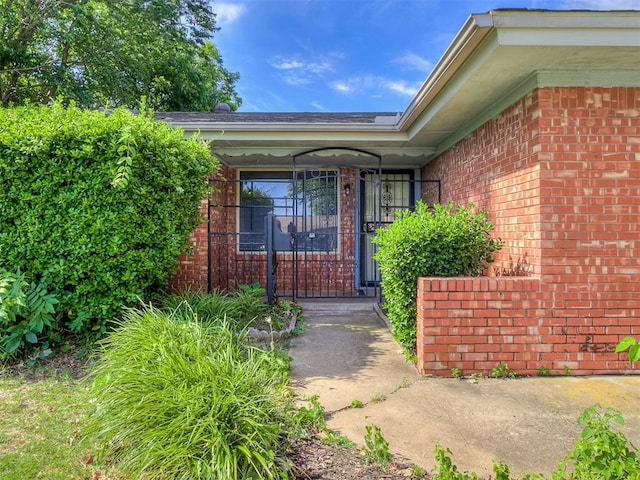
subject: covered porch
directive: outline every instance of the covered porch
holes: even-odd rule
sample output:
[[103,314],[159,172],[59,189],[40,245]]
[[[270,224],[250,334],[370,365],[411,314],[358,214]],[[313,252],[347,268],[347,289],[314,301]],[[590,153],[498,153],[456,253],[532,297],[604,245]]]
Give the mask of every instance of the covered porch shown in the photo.
[[222,158],[225,164],[221,177],[211,180],[215,190],[207,206],[209,222],[208,243],[209,272],[207,289],[234,289],[243,284],[250,285],[257,282],[266,289],[270,302],[282,296],[290,299],[370,297],[380,297],[380,277],[374,257],[376,247],[372,240],[377,230],[392,222],[399,211],[411,210],[419,199],[431,205],[440,202],[440,183],[436,180],[421,178],[418,166],[425,158],[405,157],[391,164],[380,155],[366,150],[347,147],[326,147],[284,155],[275,159],[255,154],[252,159]]

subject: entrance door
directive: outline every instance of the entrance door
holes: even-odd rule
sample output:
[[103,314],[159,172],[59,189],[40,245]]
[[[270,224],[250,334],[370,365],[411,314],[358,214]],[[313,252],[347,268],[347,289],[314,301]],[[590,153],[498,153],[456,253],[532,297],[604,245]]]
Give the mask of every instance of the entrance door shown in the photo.
[[412,209],[414,205],[414,195],[413,172],[401,171],[389,171],[380,173],[362,172],[361,177],[361,257],[360,261],[361,269],[361,278],[363,287],[373,287],[379,285],[380,276],[377,264],[373,257],[378,247],[371,242],[378,228],[384,228],[395,220],[395,211]]

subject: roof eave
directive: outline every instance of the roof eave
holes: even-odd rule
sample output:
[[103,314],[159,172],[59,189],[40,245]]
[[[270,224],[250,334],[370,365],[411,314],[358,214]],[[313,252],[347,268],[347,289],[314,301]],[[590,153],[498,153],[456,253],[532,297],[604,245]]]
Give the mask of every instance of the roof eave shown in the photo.
[[483,14],[474,14],[470,16],[447,49],[408,106],[398,120],[398,129],[403,130],[410,127],[420,115],[424,109],[437,95],[490,31],[493,27],[493,16],[489,13]]
[[214,122],[172,122],[181,128],[186,132],[209,131],[228,132],[245,132],[249,130],[255,132],[281,132],[285,134],[293,132],[324,132],[328,133],[335,132],[397,132],[398,128],[396,124],[384,123],[377,124],[369,123],[267,123],[233,122],[226,123]]

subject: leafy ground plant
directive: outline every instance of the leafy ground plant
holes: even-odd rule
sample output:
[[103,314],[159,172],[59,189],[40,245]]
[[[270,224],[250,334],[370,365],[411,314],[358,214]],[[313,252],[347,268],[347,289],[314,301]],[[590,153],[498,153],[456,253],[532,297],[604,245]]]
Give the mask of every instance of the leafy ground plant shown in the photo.
[[616,353],[621,352],[628,350],[628,358],[630,363],[634,363],[640,360],[640,343],[635,338],[631,337],[626,337],[617,345],[615,351]]
[[599,405],[593,405],[584,411],[578,420],[584,427],[578,440],[574,443],[574,447],[564,460],[560,461],[557,469],[553,475],[553,480],[560,479],[574,480],[587,479],[640,479],[640,458],[638,454],[638,449],[629,442],[624,434],[611,428],[611,421],[619,425],[624,425],[624,420],[620,412],[610,408],[604,409]]
[[[0,270],[0,360],[19,353],[21,348],[28,344],[34,347],[38,345],[38,354],[49,351],[50,328],[54,322],[55,306],[58,302],[55,295],[47,291],[46,281],[42,279],[37,283],[25,273],[19,270],[15,273]],[[59,341],[59,337],[54,334],[54,338]]]
[[91,391],[98,405],[87,430],[101,442],[99,460],[114,467],[128,478],[198,480],[273,479],[282,477],[283,469],[278,457],[288,403],[284,390],[283,376],[271,353],[247,346],[241,337],[224,323],[208,326],[169,315],[151,307],[127,310],[118,329],[103,342],[92,378]]
[[301,437],[307,436],[307,434],[313,434],[319,431],[327,432],[326,416],[324,408],[319,401],[318,395],[313,395],[304,400],[308,405],[300,405],[297,409],[291,416],[287,424],[289,429],[293,435]]
[[515,378],[516,376],[515,372],[511,369],[507,363],[499,363],[496,367],[492,368],[491,376],[494,378]]
[[450,449],[441,446],[436,444],[434,451],[436,461],[436,465],[432,471],[433,475],[432,480],[478,480],[477,473],[459,472],[458,468],[453,462],[451,458],[452,453]]
[[375,462],[383,471],[393,459],[389,449],[389,443],[384,437],[379,427],[375,425],[369,425],[365,426],[366,432],[364,439],[365,443],[365,460]]

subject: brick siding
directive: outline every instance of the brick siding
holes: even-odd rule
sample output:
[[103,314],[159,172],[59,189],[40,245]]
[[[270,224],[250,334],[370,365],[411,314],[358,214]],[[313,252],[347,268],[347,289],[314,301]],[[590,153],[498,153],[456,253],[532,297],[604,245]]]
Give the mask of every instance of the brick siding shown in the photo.
[[424,167],[423,178],[441,179],[443,200],[463,204],[470,202],[487,211],[504,246],[489,274],[507,273],[520,263],[526,264],[529,276],[473,279],[420,279],[418,291],[418,369],[424,373],[448,374],[452,367],[486,373],[502,361],[521,373],[535,374],[541,366],[558,373],[566,366],[575,374],[617,373],[630,370],[625,355],[612,353],[616,343],[626,335],[640,336],[640,88],[543,87],[527,95]]
[[[182,254],[178,260],[175,274],[169,283],[169,291],[174,292],[190,288],[203,291],[207,291],[209,284],[209,254],[208,245],[209,241],[208,220],[197,227],[191,235],[192,250],[191,254]],[[223,184],[216,182],[216,187],[209,198],[211,205],[223,205],[234,201],[235,197],[233,183]],[[235,219],[222,217],[218,210],[213,208],[209,217],[209,201],[203,200],[200,211],[204,219],[208,219],[219,228],[230,228],[235,231]],[[235,172],[226,166],[222,165],[214,179],[223,179],[234,178]],[[231,225],[226,224],[233,221]]]
[[[191,254],[184,253],[179,257],[176,268],[176,272],[169,282],[169,291],[173,292],[189,288],[198,289],[206,292],[208,283],[208,260],[207,249],[208,241],[207,222],[199,225],[190,237],[192,252]],[[207,216],[208,204],[207,200],[202,200],[200,211],[204,218]]]

